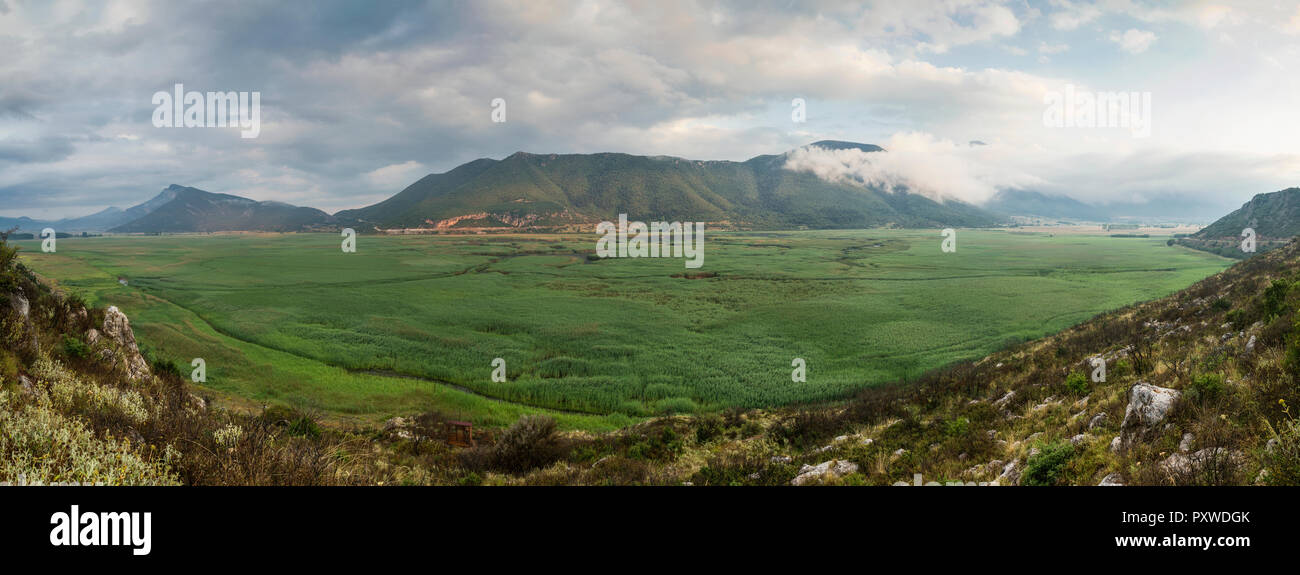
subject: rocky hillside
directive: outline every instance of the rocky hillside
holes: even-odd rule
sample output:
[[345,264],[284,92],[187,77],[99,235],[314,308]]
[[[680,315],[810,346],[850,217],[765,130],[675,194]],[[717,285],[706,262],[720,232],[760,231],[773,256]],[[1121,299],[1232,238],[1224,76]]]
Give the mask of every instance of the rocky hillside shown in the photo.
[[1243,262],[1170,297],[1106,314],[1059,334],[930,374],[920,380],[868,389],[845,402],[772,411],[755,410],[649,420],[609,434],[564,433],[545,416],[527,416],[505,430],[477,430],[473,446],[453,447],[446,418],[434,412],[392,418],[381,429],[325,427],[310,412],[274,404],[255,414],[230,412],[191,392],[174,363],[139,350],[125,315],[115,309],[99,310],[37,284],[0,241],[0,481],[130,484],[621,484],[766,485],[940,483],[1048,485],[1300,484],[1300,414],[1291,411],[1300,399],[1300,332],[1300,245],[1293,243]]
[[1267,251],[1285,244],[1300,233],[1300,188],[1290,188],[1276,192],[1258,194],[1240,208],[1223,217],[1189,237],[1177,239],[1175,243],[1229,257],[1241,259],[1253,255],[1241,249],[1243,231],[1249,227],[1256,232],[1256,242],[1255,253]]

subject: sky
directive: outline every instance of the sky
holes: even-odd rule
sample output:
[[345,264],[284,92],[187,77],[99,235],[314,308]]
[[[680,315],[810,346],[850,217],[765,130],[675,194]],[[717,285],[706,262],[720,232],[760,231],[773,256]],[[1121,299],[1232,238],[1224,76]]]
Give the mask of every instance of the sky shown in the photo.
[[[1180,207],[1213,219],[1259,194],[1300,185],[1300,7],[1296,2],[1209,2],[928,0],[831,2],[513,1],[437,2],[233,2],[0,0],[0,215],[53,219],[142,203],[171,183],[336,211],[380,202],[419,178],[480,157],[501,158],[520,150],[537,153],[617,152],[740,161],[761,154],[779,154],[825,138],[883,145],[889,158],[866,160],[851,153],[792,155],[789,168],[888,184],[934,197],[982,203],[1002,189],[1032,190],[1097,204]],[[258,92],[261,118],[258,138],[243,138],[237,128],[156,128],[154,94],[180,83],[188,90]],[[1065,126],[1049,112],[1067,94],[1136,94],[1150,131],[1117,126]],[[494,99],[504,100],[505,122],[493,122]]]

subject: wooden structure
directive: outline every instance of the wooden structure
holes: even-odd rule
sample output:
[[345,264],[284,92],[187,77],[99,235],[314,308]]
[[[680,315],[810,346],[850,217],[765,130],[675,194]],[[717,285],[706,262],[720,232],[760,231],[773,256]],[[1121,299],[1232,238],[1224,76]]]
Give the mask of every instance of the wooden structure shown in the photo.
[[447,443],[454,446],[467,448],[475,446],[472,424],[468,422],[458,421],[447,421],[447,434],[446,439]]

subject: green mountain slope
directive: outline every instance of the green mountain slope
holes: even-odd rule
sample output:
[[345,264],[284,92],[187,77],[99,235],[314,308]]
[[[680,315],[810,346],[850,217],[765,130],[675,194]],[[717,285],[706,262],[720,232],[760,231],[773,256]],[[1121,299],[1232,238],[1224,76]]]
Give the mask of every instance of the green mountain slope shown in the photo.
[[1289,188],[1277,192],[1258,194],[1240,208],[1223,217],[1189,237],[1176,240],[1180,244],[1229,257],[1244,258],[1252,254],[1241,249],[1243,231],[1250,227],[1256,234],[1256,254],[1278,247],[1300,233],[1300,188]]
[[109,230],[116,233],[162,233],[240,231],[297,231],[314,226],[328,224],[334,219],[326,213],[313,208],[301,207],[275,202],[261,202],[233,195],[213,193],[189,187],[171,185],[157,197],[146,204],[162,203],[137,219]]
[[[989,226],[1000,222],[1000,217],[968,204],[957,202],[938,203],[918,195],[886,192],[847,184],[828,182],[812,174],[784,169],[786,155],[761,155],[744,162],[691,160],[665,156],[649,157],[615,153],[546,155],[519,152],[501,160],[479,159],[445,173],[426,176],[383,203],[334,214],[342,222],[379,228],[536,227],[588,224],[626,214],[633,220],[669,220],[714,222],[756,228],[788,228],[804,226],[815,228]],[[878,146],[824,140],[811,145],[829,149],[857,149],[866,152],[884,152]]]

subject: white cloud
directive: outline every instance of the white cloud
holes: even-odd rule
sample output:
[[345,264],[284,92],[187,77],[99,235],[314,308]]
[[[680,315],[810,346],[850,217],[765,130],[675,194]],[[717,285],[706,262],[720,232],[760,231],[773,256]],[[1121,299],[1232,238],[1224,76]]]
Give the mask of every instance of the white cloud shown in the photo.
[[1055,9],[1049,17],[1052,27],[1058,30],[1074,30],[1097,19],[1102,15],[1102,11],[1096,6],[1087,2],[1071,2],[1067,0],[1052,0],[1051,4]]
[[1158,38],[1154,32],[1135,29],[1129,29],[1121,33],[1118,31],[1113,31],[1109,37],[1110,41],[1114,42],[1124,51],[1133,54],[1138,54],[1146,51]]
[[365,181],[371,185],[374,189],[395,192],[409,185],[418,179],[430,173],[430,171],[426,166],[419,162],[413,160],[400,163],[392,164],[367,172],[364,176]]
[[1063,53],[1069,50],[1070,46],[1064,43],[1054,44],[1050,44],[1046,42],[1041,42],[1037,50],[1041,54],[1056,54]]
[[869,153],[854,149],[830,150],[817,147],[805,147],[792,151],[787,157],[785,169],[810,172],[828,181],[866,186],[891,192],[910,192],[939,201],[954,199],[970,203],[981,204],[991,199],[1001,189],[1030,187],[1041,183],[1040,179],[1023,172],[1005,160],[1005,152],[996,146],[960,144],[924,133],[895,133],[883,147],[888,151]]

